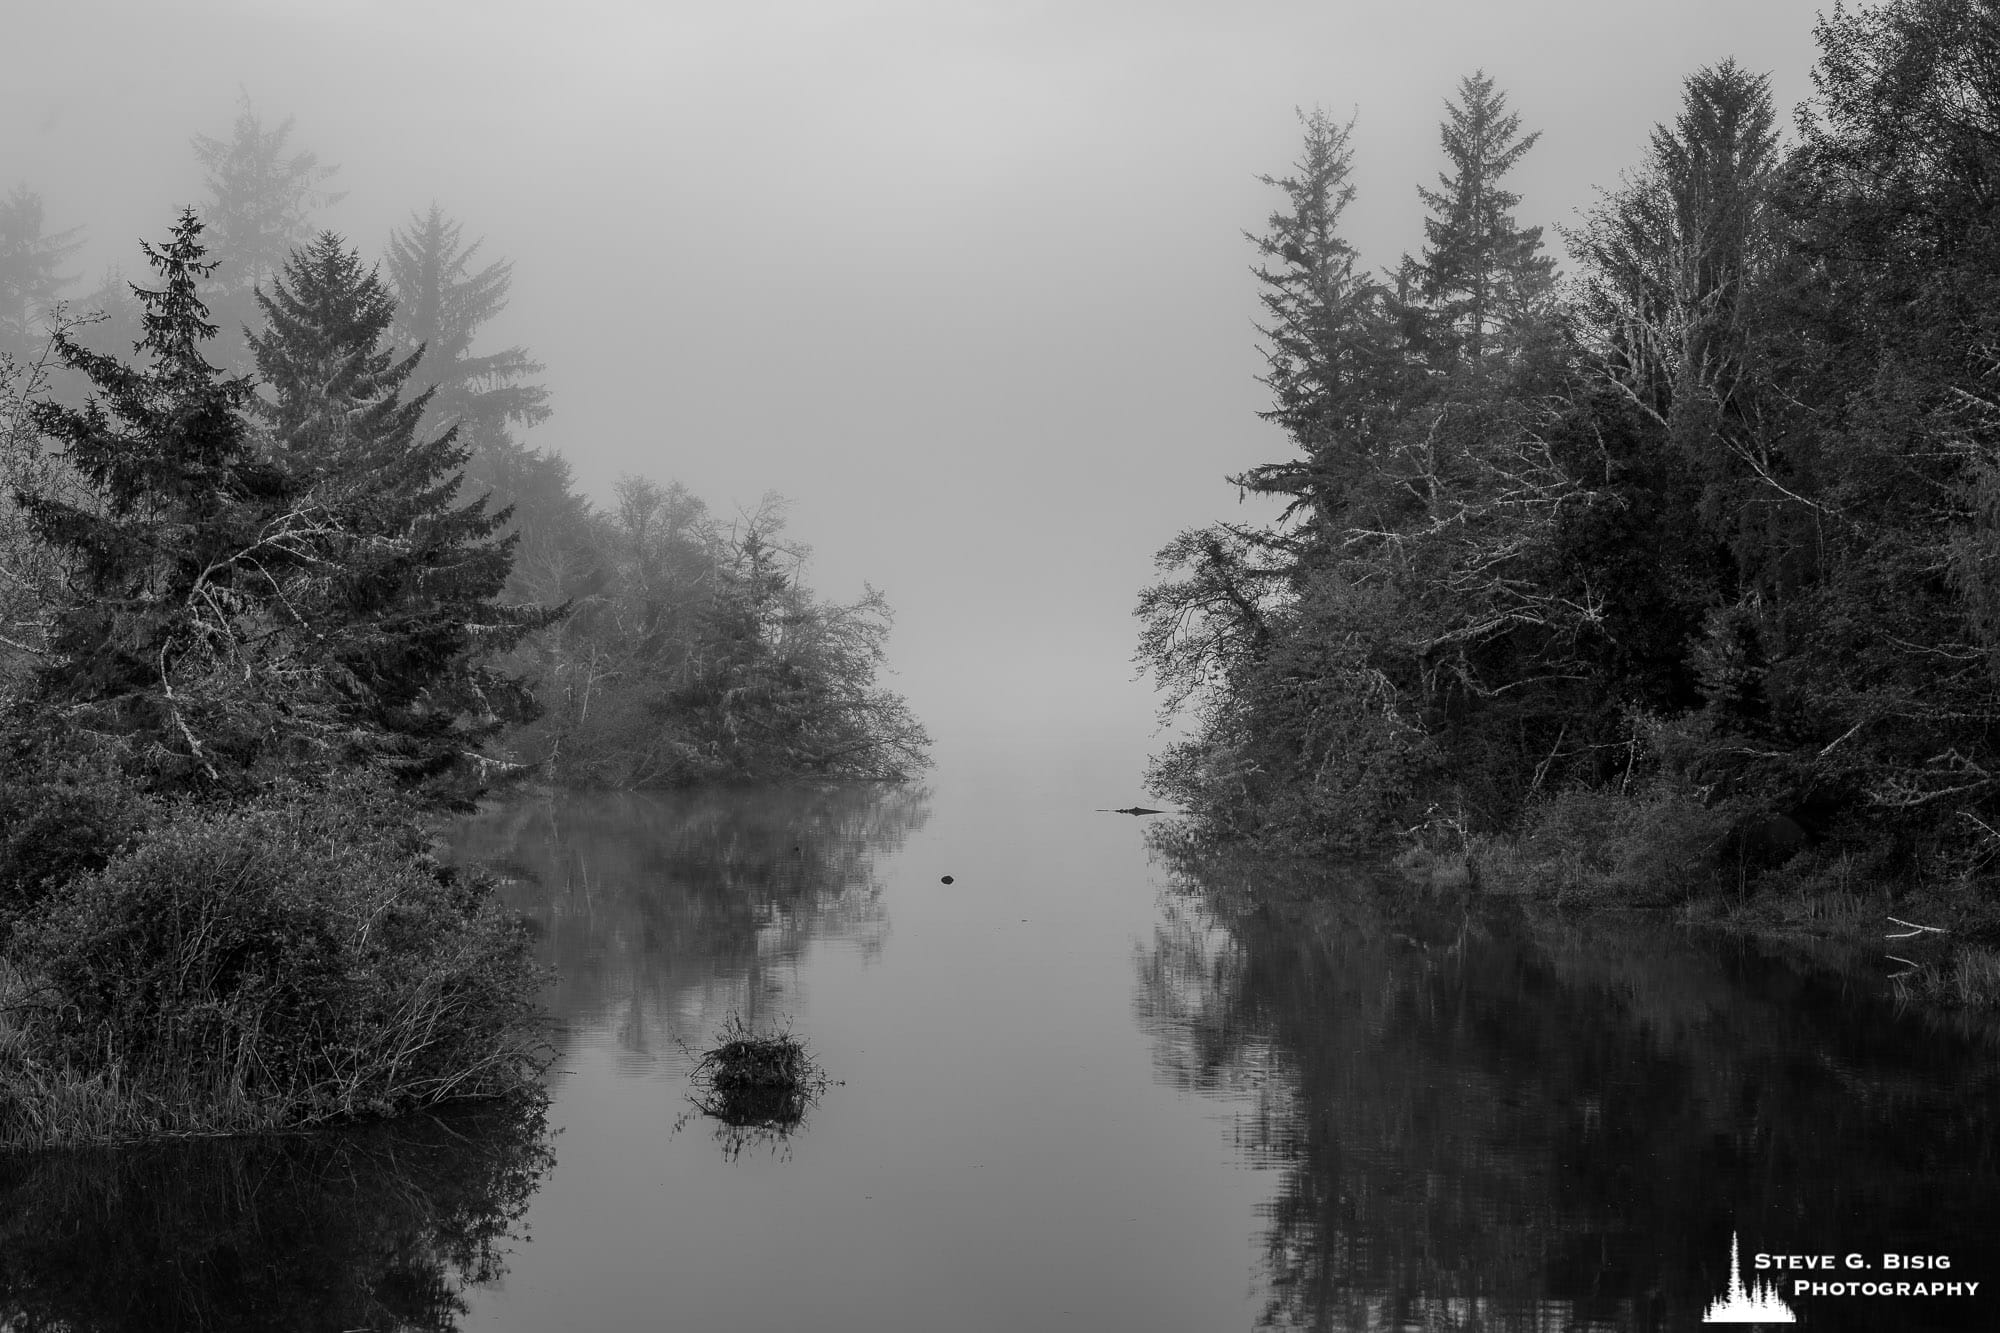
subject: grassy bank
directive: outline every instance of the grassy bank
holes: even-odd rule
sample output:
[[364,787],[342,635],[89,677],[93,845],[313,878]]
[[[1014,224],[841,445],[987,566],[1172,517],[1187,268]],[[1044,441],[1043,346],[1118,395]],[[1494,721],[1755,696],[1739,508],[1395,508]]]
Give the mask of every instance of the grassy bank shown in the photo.
[[1670,795],[1580,791],[1559,795],[1535,808],[1515,835],[1474,834],[1450,819],[1434,819],[1415,832],[1394,863],[1407,878],[1428,890],[1493,894],[1579,911],[1644,909],[1667,912],[1689,926],[1798,942],[1825,940],[1878,949],[1900,995],[1940,1008],[2000,1008],[2000,906],[1976,868],[1942,863],[1928,876],[1889,873],[1884,852],[1805,835],[1784,839],[1745,836],[1770,832],[1770,822]]

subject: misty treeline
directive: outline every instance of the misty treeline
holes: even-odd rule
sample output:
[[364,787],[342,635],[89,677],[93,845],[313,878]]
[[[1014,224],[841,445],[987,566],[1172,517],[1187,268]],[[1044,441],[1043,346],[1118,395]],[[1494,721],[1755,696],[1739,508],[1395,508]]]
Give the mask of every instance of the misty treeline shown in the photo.
[[[901,778],[924,766],[927,738],[899,697],[876,682],[892,617],[875,589],[846,604],[818,598],[802,579],[808,548],[786,537],[783,502],[771,495],[747,512],[719,515],[677,484],[627,476],[608,510],[581,496],[560,453],[528,444],[524,434],[552,416],[539,364],[524,347],[488,347],[481,333],[506,307],[513,272],[435,205],[412,215],[374,260],[313,222],[320,209],[339,200],[334,169],[292,142],[291,121],[269,122],[246,102],[228,138],[197,136],[192,149],[205,179],[193,290],[214,330],[197,355],[246,386],[230,405],[244,420],[247,453],[289,478],[289,495],[362,501],[403,484],[427,486],[427,515],[378,513],[363,520],[377,562],[395,563],[385,542],[456,543],[481,552],[473,600],[431,613],[460,617],[472,638],[425,649],[465,658],[464,688],[412,677],[405,706],[456,734],[462,775],[491,776],[494,764],[525,765],[558,782],[632,786],[799,776]],[[128,361],[149,335],[147,296],[120,271],[64,306],[81,229],[52,230],[41,197],[19,186],[0,208],[0,353],[13,369],[7,487],[19,495],[0,538],[34,576],[8,582],[1,664],[16,681],[31,664],[46,673],[59,606],[77,591],[76,568],[31,520],[38,502],[77,482],[77,455],[33,404],[113,397],[85,356]],[[176,725],[158,731],[164,750],[187,760],[206,742]],[[188,690],[161,666],[151,691]],[[332,559],[353,564],[361,545]]]
[[1696,71],[1635,165],[1563,231],[1570,267],[1559,273],[1539,229],[1519,225],[1507,174],[1536,143],[1489,77],[1467,77],[1449,102],[1421,248],[1384,276],[1367,271],[1340,229],[1349,203],[1352,121],[1305,115],[1303,150],[1256,245],[1271,409],[1297,452],[1231,479],[1285,505],[1277,521],[1222,523],[1181,534],[1159,554],[1163,580],[1142,594],[1142,659],[1194,725],[1151,769],[1156,790],[1184,802],[1208,833],[1320,849],[1553,832],[1640,872],[1809,853],[1940,883],[1969,881],[2000,851],[2000,32],[2000,6],[1968,0],[1901,0],[1822,19],[1814,94],[1788,130],[1761,77],[1728,61]]
[[608,514],[579,496],[560,457],[525,445],[520,432],[550,416],[537,364],[522,348],[486,349],[479,332],[505,306],[510,275],[435,206],[395,233],[377,264],[312,222],[332,172],[245,106],[229,140],[196,139],[209,197],[143,250],[145,280],[112,275],[93,297],[62,304],[78,233],[48,228],[39,196],[16,188],[0,212],[0,948],[0,1147],[262,1129],[400,1112],[463,1097],[530,1096],[549,1052],[529,937],[486,877],[440,864],[427,816],[464,808],[501,773],[630,786],[756,776],[899,777],[924,763],[925,736],[897,697],[874,684],[890,617],[878,594],[835,605],[810,593],[775,500],[727,522],[679,487],[628,478]]

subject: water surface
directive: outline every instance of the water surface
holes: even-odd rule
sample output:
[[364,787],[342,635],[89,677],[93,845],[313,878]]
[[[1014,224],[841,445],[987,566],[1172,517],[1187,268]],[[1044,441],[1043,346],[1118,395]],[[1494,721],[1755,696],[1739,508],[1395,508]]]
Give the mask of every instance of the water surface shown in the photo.
[[[562,1028],[547,1115],[488,1109],[335,1135],[12,1160],[0,1176],[0,1328],[552,1329],[1690,1330],[1726,1285],[1731,1232],[1753,1253],[1950,1255],[1949,1278],[1982,1283],[1976,1298],[1796,1298],[1803,1326],[1841,1329],[2000,1328],[2000,1046],[1987,1026],[1897,1012],[1875,955],[1826,956],[1692,935],[1654,917],[1568,919],[1417,896],[1368,871],[1181,862],[1148,848],[1146,821],[1097,811],[1138,797],[1096,776],[1030,761],[946,770],[931,788],[749,789],[662,796],[532,796],[490,810],[457,830],[454,854],[496,865],[556,971],[547,999]],[[730,1015],[804,1037],[836,1083],[793,1134],[744,1134],[689,1114],[687,1075],[697,1051]]]

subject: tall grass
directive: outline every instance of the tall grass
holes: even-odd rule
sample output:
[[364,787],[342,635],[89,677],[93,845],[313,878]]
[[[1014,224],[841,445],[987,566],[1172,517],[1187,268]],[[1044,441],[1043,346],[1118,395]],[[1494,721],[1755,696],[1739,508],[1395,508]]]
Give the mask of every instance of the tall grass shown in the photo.
[[2000,952],[1980,945],[1954,947],[1945,958],[1929,965],[1919,966],[1895,979],[1898,994],[1906,998],[1950,1008],[1989,1008],[2000,1006]]

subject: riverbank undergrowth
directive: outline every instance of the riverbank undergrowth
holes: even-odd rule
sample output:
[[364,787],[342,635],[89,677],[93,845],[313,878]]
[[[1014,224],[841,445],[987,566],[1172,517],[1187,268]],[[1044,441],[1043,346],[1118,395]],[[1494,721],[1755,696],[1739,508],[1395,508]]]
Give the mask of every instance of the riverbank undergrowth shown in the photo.
[[1757,823],[1672,794],[1581,791],[1561,794],[1532,810],[1518,836],[1470,833],[1453,819],[1436,820],[1414,832],[1394,864],[1407,880],[1427,891],[1488,893],[1571,911],[1642,909],[1669,912],[1684,925],[1762,938],[1836,941],[1879,949],[1900,996],[1932,1007],[2000,1008],[2000,916],[1989,884],[1956,866],[1924,879],[1890,872],[1887,853],[1830,840],[1784,853],[1746,848],[1742,830]]
[[419,848],[423,830],[386,795],[355,784],[334,792],[289,787],[224,808],[168,804],[139,841],[27,909],[15,922],[0,965],[0,1148],[29,1148],[291,1129],[527,1090],[547,1058],[528,938],[497,904],[486,879],[438,866]]

